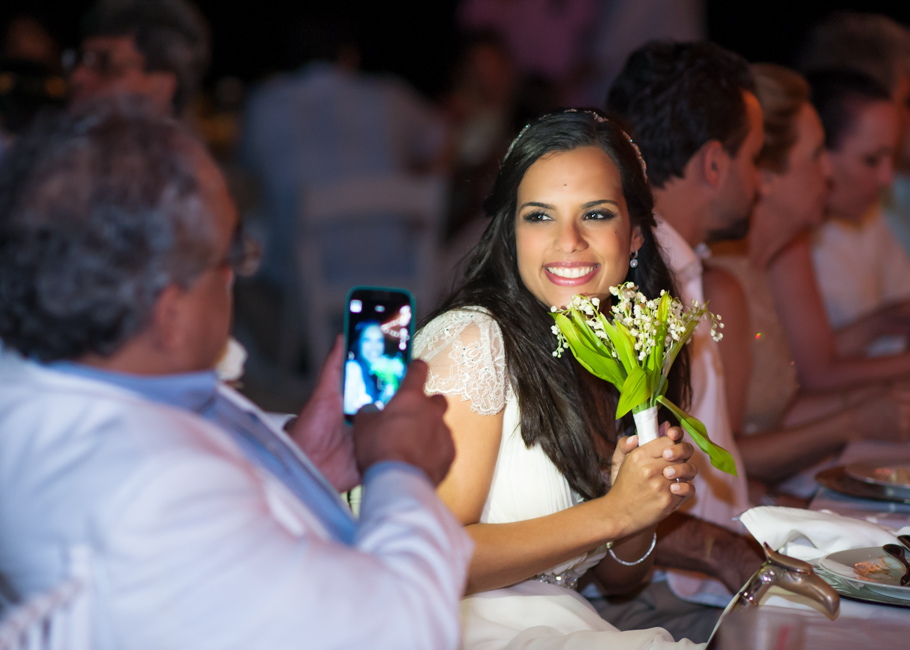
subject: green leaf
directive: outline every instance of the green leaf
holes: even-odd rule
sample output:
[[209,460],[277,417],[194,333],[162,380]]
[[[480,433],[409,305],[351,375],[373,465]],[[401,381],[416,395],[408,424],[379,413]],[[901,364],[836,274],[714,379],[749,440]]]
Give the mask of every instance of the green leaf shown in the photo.
[[564,314],[558,313],[553,315],[559,328],[567,340],[572,354],[587,371],[619,388],[623,385],[626,376],[620,365],[611,355],[606,346],[602,346],[603,351],[591,349],[585,341],[580,337],[575,324]]
[[[654,335],[655,344],[647,360],[647,364],[646,368],[649,373],[651,384],[651,393],[655,395],[661,392],[660,387],[666,381],[663,375],[666,350],[665,351],[664,344],[668,327],[665,319],[660,321]],[[664,294],[665,299],[668,294]]]
[[580,339],[588,345],[591,349],[607,355],[612,356],[610,350],[606,345],[604,341],[598,337],[592,328],[587,323],[588,317],[580,311],[573,309],[570,313],[572,314],[571,321]]
[[639,367],[635,367],[628,375],[620,390],[620,398],[617,406],[616,419],[619,419],[633,409],[649,399],[650,393],[648,386],[648,377],[644,370]]
[[602,317],[603,322],[607,333],[615,348],[619,356],[619,360],[622,364],[627,374],[632,372],[633,369],[640,368],[634,348],[634,342],[633,338],[626,328],[620,323],[615,321],[611,323]]
[[657,402],[667,408],[676,415],[683,427],[690,435],[702,451],[707,453],[713,466],[722,471],[737,477],[737,472],[734,459],[728,451],[713,443],[709,438],[704,424],[681,409],[661,395],[657,397]]

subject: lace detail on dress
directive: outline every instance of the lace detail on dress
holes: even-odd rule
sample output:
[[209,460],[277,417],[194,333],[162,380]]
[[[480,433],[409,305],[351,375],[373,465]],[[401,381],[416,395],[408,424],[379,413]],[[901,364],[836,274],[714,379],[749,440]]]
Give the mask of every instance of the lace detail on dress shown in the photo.
[[415,337],[414,356],[429,363],[429,373],[425,388],[427,394],[440,393],[470,401],[472,411],[482,415],[492,415],[500,412],[505,406],[507,394],[511,390],[507,375],[501,331],[495,320],[483,308],[465,308],[447,312],[432,320]]

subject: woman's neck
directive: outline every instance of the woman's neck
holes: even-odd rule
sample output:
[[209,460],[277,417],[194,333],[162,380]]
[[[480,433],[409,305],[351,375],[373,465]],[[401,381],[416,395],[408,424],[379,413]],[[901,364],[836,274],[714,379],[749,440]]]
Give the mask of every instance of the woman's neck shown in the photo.
[[748,238],[748,257],[754,267],[765,270],[770,266],[771,262],[778,253],[785,248],[790,240],[782,241],[777,232],[765,230],[761,225],[773,222],[773,216],[766,212],[774,208],[763,205],[760,201],[754,208],[752,216],[752,224]]

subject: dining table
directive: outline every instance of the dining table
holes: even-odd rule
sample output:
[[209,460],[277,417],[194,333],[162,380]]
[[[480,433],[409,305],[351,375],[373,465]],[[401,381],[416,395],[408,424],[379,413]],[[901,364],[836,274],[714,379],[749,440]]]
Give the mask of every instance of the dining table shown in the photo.
[[[910,648],[910,586],[906,586],[906,601],[902,592],[898,598],[860,595],[868,590],[841,590],[839,613],[834,620],[830,620],[818,605],[805,598],[772,587],[758,607],[750,607],[737,616],[724,616],[710,649],[765,650],[871,650],[881,648],[892,650]],[[889,499],[886,495],[872,491],[867,494],[862,485],[851,484],[849,478],[841,480],[844,468],[905,463],[910,467],[910,445],[880,442],[863,441],[849,444],[842,452],[834,464],[818,474],[820,485],[808,506],[809,510],[840,515],[897,529],[910,526],[910,499]],[[826,574],[821,570],[817,573],[824,578]]]

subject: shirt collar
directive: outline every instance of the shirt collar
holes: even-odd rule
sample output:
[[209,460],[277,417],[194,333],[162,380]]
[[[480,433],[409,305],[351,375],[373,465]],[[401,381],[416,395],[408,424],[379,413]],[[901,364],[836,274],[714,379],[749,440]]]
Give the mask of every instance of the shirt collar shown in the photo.
[[103,382],[136,393],[149,400],[200,413],[210,407],[215,400],[218,381],[214,370],[167,375],[141,375],[105,370],[73,362],[60,361],[47,364],[48,368],[70,375]]

